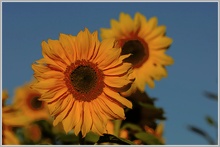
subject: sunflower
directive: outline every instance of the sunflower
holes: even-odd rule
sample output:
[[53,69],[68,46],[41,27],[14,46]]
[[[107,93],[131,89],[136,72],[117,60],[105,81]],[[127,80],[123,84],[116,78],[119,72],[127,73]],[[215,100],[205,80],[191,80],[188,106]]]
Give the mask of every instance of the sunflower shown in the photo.
[[111,38],[115,38],[119,42],[118,46],[122,48],[122,56],[129,53],[133,54],[123,61],[128,62],[133,64],[133,73],[135,80],[130,89],[123,95],[129,95],[134,92],[138,88],[143,92],[147,83],[150,88],[154,88],[155,84],[154,85],[154,80],[161,80],[161,78],[167,77],[167,72],[164,66],[173,64],[173,59],[169,56],[164,53],[168,49],[172,42],[172,39],[166,36],[165,37],[166,27],[164,26],[157,26],[158,21],[156,17],[152,17],[147,21],[144,15],[140,14],[141,13],[136,13],[133,21],[130,15],[123,13],[121,13],[119,17],[119,21],[112,19],[111,22],[111,29],[103,28],[100,29],[102,39]]
[[12,104],[14,108],[19,110],[23,112],[29,119],[29,121],[30,123],[34,121],[43,120],[50,120],[50,117],[48,109],[46,106],[46,103],[38,100],[39,96],[40,98],[40,93],[37,91],[30,88],[30,85],[37,81],[34,80],[30,82],[18,87],[15,89],[15,93]]
[[2,143],[6,145],[17,145],[21,143],[15,134],[13,130],[14,127],[21,127],[27,125],[27,119],[23,114],[21,111],[14,110],[13,108],[9,106],[6,106],[2,108],[2,141],[3,141]]
[[13,127],[18,127],[26,125],[27,119],[21,112],[22,111],[18,111],[14,109],[13,108],[13,107],[7,105],[6,107],[5,102],[6,101],[8,97],[8,93],[7,90],[3,90],[2,93],[2,144],[5,145],[17,145],[21,143],[15,134],[13,130]]
[[132,67],[130,63],[123,63],[122,61],[130,55],[126,55],[120,56],[121,52],[121,49],[115,47],[117,43],[114,39],[106,39],[99,43],[97,30],[91,34],[86,27],[85,30],[79,32],[77,36],[68,35],[64,34],[60,34],[59,40],[53,40],[49,39],[47,44],[44,40],[42,43],[42,50],[43,58],[37,61],[31,66],[34,71],[34,75],[38,81],[36,84],[33,84],[32,88],[36,89],[42,94],[40,100],[47,102],[50,113],[54,118],[54,126],[61,122],[66,133],[73,129],[75,134],[77,135],[81,132],[83,138],[90,130],[100,135],[106,132],[106,124],[109,119],[125,119],[124,109],[125,107],[132,108],[132,103],[120,95],[119,92],[126,90],[127,86],[132,83],[133,79],[130,75]]

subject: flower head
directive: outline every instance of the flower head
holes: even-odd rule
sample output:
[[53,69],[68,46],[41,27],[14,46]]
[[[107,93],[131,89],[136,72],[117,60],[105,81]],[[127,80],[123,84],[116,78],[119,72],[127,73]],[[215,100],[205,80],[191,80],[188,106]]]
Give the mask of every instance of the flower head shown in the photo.
[[32,66],[34,71],[34,75],[38,81],[32,87],[37,90],[42,94],[40,100],[47,102],[50,113],[54,118],[53,124],[56,125],[61,122],[66,133],[73,129],[76,136],[81,131],[84,138],[90,130],[100,135],[106,132],[106,124],[109,119],[125,119],[124,107],[132,108],[132,103],[120,95],[118,92],[124,90],[127,85],[131,84],[132,81],[130,75],[131,64],[121,62],[129,55],[120,56],[121,52],[121,48],[116,48],[116,43],[114,39],[109,39],[99,42],[98,38],[97,31],[91,34],[87,28],[85,31],[80,31],[77,36],[60,34],[59,40],[53,40],[49,39],[47,44],[44,40],[42,43],[42,50],[43,58],[37,61]]
[[30,84],[31,85],[36,82],[36,80],[32,80],[32,81],[16,88],[15,90],[15,94],[13,100],[13,104],[12,104],[14,108],[23,112],[23,114],[27,116],[29,120],[29,123],[40,120],[49,120],[50,118],[49,112],[45,102],[40,101],[37,99],[41,96],[39,92],[30,88]]
[[101,28],[101,36],[103,39],[110,38],[114,38],[119,41],[119,45],[122,49],[122,56],[129,53],[133,54],[124,60],[125,61],[133,64],[133,73],[135,80],[130,89],[124,95],[129,95],[133,92],[138,88],[143,92],[145,89],[145,85],[148,84],[152,89],[154,86],[154,80],[159,80],[164,77],[167,77],[167,72],[164,66],[173,64],[173,59],[169,56],[164,53],[172,43],[172,39],[166,36],[165,37],[166,27],[164,26],[157,26],[158,21],[156,17],[153,17],[147,21],[147,19],[141,13],[136,13],[133,20],[129,14],[121,13],[119,17],[119,21],[112,19],[111,22],[111,29]]

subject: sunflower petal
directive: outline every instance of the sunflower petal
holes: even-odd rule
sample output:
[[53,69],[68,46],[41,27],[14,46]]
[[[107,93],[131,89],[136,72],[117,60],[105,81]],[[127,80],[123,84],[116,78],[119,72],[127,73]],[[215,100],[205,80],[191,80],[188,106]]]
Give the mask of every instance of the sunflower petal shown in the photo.
[[89,105],[91,105],[87,102],[84,102],[84,109],[83,107],[84,111],[83,121],[82,128],[82,136],[85,137],[87,133],[91,130],[92,123],[92,119],[91,114],[89,110]]
[[64,50],[66,53],[67,58],[68,58],[71,63],[75,61],[77,59],[76,55],[76,51],[74,50],[76,50],[75,43],[75,37],[70,37],[71,35],[62,34],[62,32],[59,37],[59,40],[61,44],[64,49]]
[[126,73],[127,73],[127,71],[131,68],[132,64],[128,63],[124,63],[120,66],[119,66],[109,69],[103,71],[104,75],[109,75],[107,76],[112,75],[122,75]]
[[120,95],[120,94],[105,87],[104,89],[104,93],[113,99],[119,102],[123,105],[129,108],[132,108],[132,103],[128,100]]

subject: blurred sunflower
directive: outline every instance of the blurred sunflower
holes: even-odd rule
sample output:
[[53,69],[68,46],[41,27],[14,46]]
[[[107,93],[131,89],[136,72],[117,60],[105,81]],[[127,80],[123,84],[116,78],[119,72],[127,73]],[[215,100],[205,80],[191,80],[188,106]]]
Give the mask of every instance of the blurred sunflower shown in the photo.
[[102,40],[104,41],[99,43],[97,31],[91,34],[86,27],[85,31],[80,31],[77,36],[60,34],[59,40],[48,40],[47,44],[44,40],[42,43],[42,50],[43,58],[37,61],[32,66],[34,71],[34,75],[39,82],[32,85],[33,88],[37,90],[42,94],[40,100],[47,102],[51,116],[54,116],[54,120],[53,124],[56,125],[61,122],[66,133],[73,129],[75,134],[78,135],[81,131],[83,138],[90,130],[100,135],[106,132],[106,124],[109,119],[125,119],[124,107],[132,108],[132,103],[120,95],[118,92],[125,90],[126,86],[132,83],[132,78],[130,77],[131,69],[131,63],[122,63],[123,59],[127,58],[129,55],[120,56],[121,52],[121,49],[115,47],[116,43],[114,39]]
[[46,106],[46,103],[39,100],[38,100],[40,97],[40,93],[37,91],[30,88],[30,85],[37,81],[34,80],[21,86],[16,88],[15,90],[15,94],[13,100],[13,104],[12,104],[15,109],[18,109],[24,113],[29,119],[28,121],[31,123],[32,122],[40,120],[50,120],[50,117],[48,109]]
[[[106,129],[107,127],[107,133],[109,134],[116,135],[114,129],[115,125],[113,121],[109,120],[111,121],[108,121],[107,125]],[[128,139],[129,135],[128,137],[128,131],[125,129],[120,129],[119,133],[119,137],[126,139]]]
[[10,106],[5,106],[5,101],[7,100],[8,96],[8,94],[6,90],[3,90],[2,93],[2,127],[2,144],[5,145],[19,145],[20,143],[19,139],[18,139],[13,130],[13,127],[23,126],[27,124],[27,119],[21,112],[14,109]]
[[164,26],[157,26],[158,21],[156,17],[153,17],[147,21],[144,15],[140,14],[141,13],[136,13],[133,21],[129,14],[121,13],[119,17],[119,21],[112,19],[111,22],[111,29],[101,28],[100,30],[102,39],[110,38],[114,38],[119,41],[119,45],[122,49],[122,55],[131,53],[132,55],[125,59],[124,61],[128,62],[133,64],[133,74],[136,79],[135,80],[130,89],[123,95],[129,95],[134,92],[137,88],[143,92],[145,89],[146,84],[148,84],[150,88],[154,88],[155,84],[154,85],[154,80],[160,80],[164,77],[167,77],[167,72],[164,66],[173,64],[173,59],[169,56],[164,53],[168,49],[172,42],[172,39],[166,36],[165,37],[166,27]]
[[35,124],[31,124],[24,127],[24,136],[29,139],[36,143],[36,142],[40,141],[40,140],[42,136],[42,131],[39,125]]
[[158,139],[161,143],[165,144],[165,139],[163,137],[164,128],[164,124],[162,122],[158,124],[155,130],[147,126],[144,127],[144,128],[146,132],[151,134],[158,138]]

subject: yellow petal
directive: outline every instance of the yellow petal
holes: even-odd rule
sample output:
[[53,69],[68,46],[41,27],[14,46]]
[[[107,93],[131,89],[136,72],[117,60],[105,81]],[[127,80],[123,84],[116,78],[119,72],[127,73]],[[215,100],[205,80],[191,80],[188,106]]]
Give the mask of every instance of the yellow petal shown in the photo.
[[90,106],[90,110],[92,113],[91,112],[93,121],[92,128],[91,127],[92,131],[96,132],[97,134],[102,135],[104,131],[104,130],[103,126],[105,122],[102,120],[105,119],[101,117],[97,114],[100,113],[94,110],[97,108],[93,107],[92,106],[91,104]]
[[87,28],[85,28],[85,31],[81,31],[77,34],[76,38],[77,50],[78,55],[77,57],[81,59],[87,59],[88,57],[90,46],[91,43],[90,42],[91,34]]
[[112,112],[118,116],[118,118],[125,119],[124,109],[118,105],[114,103],[114,102],[109,100],[109,99],[104,98],[106,97],[100,97],[100,101],[103,101],[106,105]]
[[107,103],[105,103],[101,100],[98,98],[96,99],[97,107],[98,107],[107,115],[112,119],[118,118],[118,115],[113,112],[106,104]]
[[120,66],[121,63],[122,65],[123,60],[129,57],[131,54],[128,54],[120,56],[118,60],[113,61],[112,63],[102,69],[105,70],[112,68],[115,68],[116,66]]
[[143,38],[147,36],[157,25],[158,21],[156,17],[154,17],[150,18],[150,19],[145,25],[141,25],[143,26],[141,27],[138,35],[140,38]]
[[151,51],[151,55],[152,59],[155,63],[158,63],[162,65],[172,65],[174,62],[173,58],[165,54],[165,50],[166,52],[165,48],[164,50],[157,50]]
[[[51,115],[55,115],[63,110],[64,108],[65,106],[66,108],[67,103],[69,103],[69,102],[72,97],[69,96],[71,95],[64,93],[63,93],[59,91],[60,92],[56,93],[54,97],[52,97],[50,102],[48,102],[48,107]],[[63,108],[63,105],[66,105],[64,106]]]
[[55,66],[63,71],[66,69],[66,65],[60,61],[60,58],[58,58],[51,53],[51,50],[48,44],[44,41],[43,41],[41,45],[42,47],[42,53],[47,64],[51,64]]
[[124,34],[130,34],[130,32],[132,32],[134,28],[134,24],[132,19],[129,14],[126,14],[122,12],[119,17],[119,21],[122,23],[120,24],[124,27],[121,27],[122,30]]
[[59,79],[63,79],[64,75],[62,72],[53,70],[49,70],[51,71],[47,71],[38,75],[37,73],[35,77],[40,77],[44,79],[52,78]]
[[114,62],[116,59],[117,61],[120,55],[121,51],[121,49],[119,48],[112,48],[107,50],[109,51],[105,53],[105,55],[99,57],[98,61],[97,59],[98,66],[101,70],[102,69]]
[[118,31],[121,32],[121,30],[120,23],[117,21],[113,19],[110,21],[111,26],[114,31]]
[[90,104],[88,102],[84,102],[84,108],[82,109],[84,109],[83,113],[84,111],[83,117],[82,132],[82,136],[85,137],[87,133],[91,130],[92,124],[92,119],[89,107]]
[[65,112],[64,110],[63,113],[58,114],[61,115],[63,115],[66,116],[61,118],[63,126],[64,129],[67,134],[70,130],[74,129],[73,128],[73,123],[72,123],[74,118],[72,117],[73,115],[73,111],[72,113],[73,110],[74,102],[72,99],[70,103],[72,103],[67,106],[68,107],[70,108],[65,108],[69,110]]
[[101,28],[100,31],[101,32],[100,35],[102,39],[105,39],[114,37],[113,31],[111,29]]
[[69,111],[69,116],[67,116],[67,117],[63,119],[63,123],[66,128],[65,127],[66,132],[68,132],[73,128],[74,128],[79,121],[81,112],[81,105],[79,105],[78,101],[75,101],[72,107],[70,113]]
[[41,64],[32,64],[32,69],[34,70],[35,74],[40,74],[46,72],[51,70],[48,68],[48,67]]
[[93,32],[91,36],[93,36],[89,39],[91,39],[91,44],[89,49],[88,58],[90,61],[94,61],[93,60],[97,55],[99,50],[100,44],[99,40],[98,39],[98,32],[96,31],[94,32]]
[[109,89],[109,88],[104,87],[104,89],[103,89],[105,94],[112,98],[113,99],[119,102],[123,105],[129,108],[132,108],[132,103],[130,101],[123,97],[118,93]]
[[143,24],[145,24],[147,22],[145,16],[144,17],[141,13],[137,12],[134,17],[134,30],[137,34],[137,32],[140,28],[142,25]]
[[82,103],[84,102],[80,101],[77,101],[78,105],[80,106],[76,113],[78,113],[79,116],[79,120],[77,124],[75,125],[74,130],[75,135],[78,135],[81,130],[83,115],[82,112],[83,114],[82,109]]
[[64,85],[63,81],[57,79],[51,78],[52,79],[47,79],[40,81],[39,82],[32,85],[31,87],[35,89],[52,89],[58,87],[63,87]]
[[132,64],[128,63],[123,63],[122,65],[109,69],[103,71],[104,75],[121,75],[127,73],[127,72],[132,66]]
[[70,37],[71,35],[60,34],[59,40],[63,47],[66,53],[66,55],[70,62],[72,63],[77,59],[76,54],[75,38],[76,37]]
[[115,39],[111,38],[112,39],[106,39],[101,42],[97,55],[95,59],[94,60],[95,63],[99,63],[104,60],[109,51],[109,50],[113,48],[115,43]]
[[129,80],[128,75],[122,75],[124,76],[117,77],[109,76],[105,76],[104,81],[104,83],[111,87],[119,88],[123,88],[122,87],[127,85],[128,84],[132,82],[130,81]]
[[162,49],[167,47],[171,45],[172,43],[172,39],[168,37],[162,36],[160,37],[158,37],[153,40],[148,44],[150,48],[155,49],[161,49],[162,47]]
[[[69,99],[72,97],[68,96],[61,102],[63,103],[57,103],[57,104],[59,108],[55,109],[56,110],[52,113],[56,114],[53,124],[54,126],[58,124],[59,122],[63,121],[63,119],[67,117],[71,117],[69,113],[71,110],[73,106],[74,101],[73,99]],[[66,130],[66,126],[63,126],[66,133],[69,132]],[[50,106],[50,104],[47,105]]]
[[153,39],[154,38],[165,34],[166,28],[165,26],[160,26],[156,28],[150,33],[150,34],[145,37],[146,41],[147,39],[148,41]]
[[52,54],[57,58],[62,61],[68,65],[70,65],[71,62],[70,61],[67,57],[65,51],[60,42],[61,41],[55,40],[53,40],[49,39],[48,42],[48,44],[51,49],[50,51],[51,53]]

